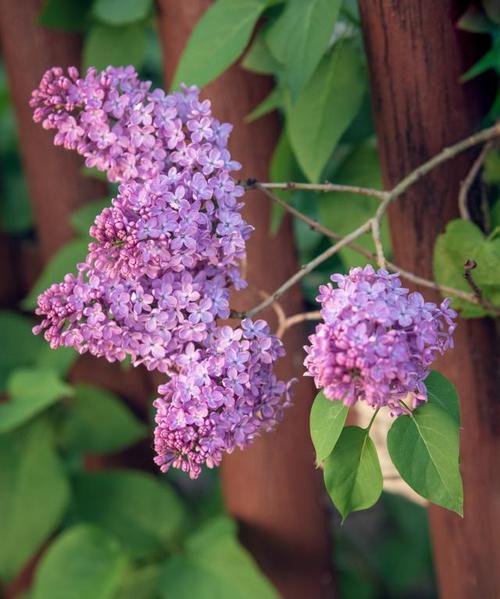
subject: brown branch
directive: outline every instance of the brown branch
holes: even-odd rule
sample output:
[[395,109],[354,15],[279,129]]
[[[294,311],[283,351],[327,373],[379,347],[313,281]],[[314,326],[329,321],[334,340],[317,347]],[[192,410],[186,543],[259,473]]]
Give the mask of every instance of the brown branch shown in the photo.
[[[271,189],[280,189],[287,190],[302,189],[318,191],[346,191],[379,197],[382,201],[377,210],[374,217],[340,240],[330,248],[305,265],[281,286],[266,300],[248,312],[247,316],[251,317],[269,306],[291,287],[319,265],[342,248],[349,245],[358,238],[371,230],[377,252],[377,262],[381,265],[388,267],[380,240],[380,224],[390,204],[399,197],[410,187],[438,166],[466,150],[480,144],[489,142],[500,135],[500,122],[495,125],[470,136],[444,149],[432,158],[419,166],[402,179],[392,190],[383,192],[374,189],[345,186],[338,186],[329,183],[323,184],[310,184],[289,182],[285,183],[262,183],[254,179],[248,179],[244,184],[247,189],[256,188],[267,191]],[[435,284],[410,273],[406,273],[406,278],[414,282],[426,281],[426,286],[441,290],[475,303],[479,303],[491,311],[500,314],[500,308],[491,305],[475,295],[465,294],[469,297],[463,298],[463,292]],[[283,207],[289,211],[288,204],[280,202]],[[402,269],[395,269],[402,274]],[[315,225],[316,230],[321,230]]]
[[470,189],[476,178],[489,152],[495,143],[492,141],[486,143],[472,165],[466,177],[460,185],[458,200],[459,211],[462,219],[466,220],[470,220],[470,216],[467,204],[467,200]]
[[[438,284],[431,280],[420,277],[402,268],[391,261],[385,260],[385,268],[392,272],[398,273],[403,278],[413,283],[439,292],[444,295],[450,295],[474,304],[479,304],[495,314],[500,314],[500,308],[494,306],[483,299],[479,299],[476,294],[469,293],[465,291],[444,285]],[[262,188],[260,183],[257,183],[255,188],[259,189],[293,216],[306,224],[313,230],[335,241],[343,240],[343,236],[335,232],[318,222],[304,214],[265,188]],[[371,261],[377,261],[377,256],[368,250],[358,244],[352,242],[348,244],[349,248]],[[245,313],[241,313],[243,315],[234,317],[245,317]]]
[[291,191],[298,190],[313,191],[322,193],[333,192],[343,192],[372,197],[375,197],[382,200],[386,198],[388,194],[386,191],[362,187],[337,184],[326,182],[322,184],[295,182],[259,182],[255,179],[248,179],[239,183],[247,189],[252,189],[257,188],[271,190],[276,190]]
[[386,260],[381,239],[380,228],[380,222],[377,218],[371,219],[371,226],[372,236],[374,243],[376,251],[376,259],[378,264],[380,268],[386,268]]
[[481,303],[482,297],[482,291],[474,280],[472,273],[472,270],[476,268],[477,264],[474,260],[467,259],[464,264],[464,277],[469,285],[473,291],[479,302]]
[[362,225],[312,260],[301,267],[299,271],[282,284],[270,297],[254,308],[248,311],[245,315],[251,318],[269,306],[283,295],[287,291],[309,273],[322,263],[339,251],[343,247],[347,246],[348,244],[369,231],[371,225],[370,220]]
[[288,329],[293,326],[302,322],[313,320],[321,320],[321,311],[311,311],[307,312],[296,314],[285,319],[281,324],[277,330],[276,334],[280,339]]

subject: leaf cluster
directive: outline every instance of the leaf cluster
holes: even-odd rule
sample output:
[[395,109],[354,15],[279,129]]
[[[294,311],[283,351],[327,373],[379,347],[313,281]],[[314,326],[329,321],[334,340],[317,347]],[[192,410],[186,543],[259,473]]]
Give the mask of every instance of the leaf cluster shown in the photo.
[[[463,490],[459,467],[459,440],[460,418],[458,398],[455,388],[444,376],[433,371],[425,381],[429,400],[409,414],[396,417],[387,435],[387,447],[391,458],[402,479],[417,493],[427,500],[463,515]],[[324,464],[324,479],[326,488],[333,502],[344,519],[352,512],[366,509],[374,505],[380,497],[383,487],[383,476],[376,449],[370,435],[373,418],[367,428],[356,426],[344,426],[349,409],[339,400],[331,401],[320,392],[314,402],[310,417],[310,430],[318,464]]]

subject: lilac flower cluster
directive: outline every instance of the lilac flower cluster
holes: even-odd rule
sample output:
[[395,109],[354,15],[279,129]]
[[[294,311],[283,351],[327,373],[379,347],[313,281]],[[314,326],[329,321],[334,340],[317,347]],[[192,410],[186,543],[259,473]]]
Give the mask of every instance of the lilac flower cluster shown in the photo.
[[322,306],[321,312],[323,319],[310,339],[311,345],[305,348],[308,355],[304,363],[310,376],[314,377],[316,386],[323,389],[329,399],[342,401],[349,406],[362,399],[375,408],[387,406],[395,416],[428,400],[424,381],[435,358],[453,346],[452,336],[455,326],[456,313],[449,308],[449,300],[444,300],[439,307],[435,303],[425,302],[421,293],[411,293],[402,286],[398,275],[381,269],[376,272],[370,265],[363,268],[353,268],[347,276],[335,274],[330,279],[339,286],[334,289],[331,284],[321,286],[318,300]]
[[111,180],[120,182],[119,195],[97,217],[90,233],[93,238],[86,261],[78,267],[78,276],[68,275],[63,284],[54,285],[39,297],[38,313],[45,317],[39,327],[53,347],[68,345],[111,360],[122,360],[128,353],[136,365],[142,363],[148,368],[168,372],[176,355],[188,342],[203,342],[217,318],[229,316],[229,288],[243,288],[237,264],[245,256],[245,242],[252,230],[240,216],[242,188],[236,185],[229,172],[240,166],[232,160],[226,147],[230,127],[211,118],[209,101],[200,102],[196,88],[166,96],[161,90],[149,91],[149,84],[139,81],[134,70],[130,68],[109,68],[100,75],[92,68],[83,80],[73,68],[67,78],[59,68],[48,71],[33,95],[34,118],[46,127],[57,129],[55,141],[85,156],[87,165],[105,170]]
[[[192,478],[198,477],[203,462],[212,467],[219,465],[223,452],[232,452],[235,447],[243,447],[255,438],[260,429],[271,430],[282,417],[283,410],[289,403],[289,386],[276,378],[272,371],[273,362],[285,353],[279,338],[270,335],[268,325],[261,320],[255,322],[245,319],[237,330],[227,326],[214,330],[209,350],[202,355],[193,344],[189,344],[183,357],[184,367],[181,372],[159,388],[161,395],[154,404],[157,409],[155,437],[156,462],[164,472],[171,466],[187,471]],[[284,394],[286,398],[285,403],[280,400]]]
[[[56,129],[54,143],[75,150],[85,158],[86,165],[105,171],[110,181],[119,183],[118,196],[97,217],[89,232],[92,239],[85,262],[78,265],[77,275],[70,274],[40,295],[36,313],[44,318],[34,331],[42,332],[53,348],[67,346],[115,361],[130,356],[134,365],[144,364],[149,370],[158,370],[172,377],[160,402],[164,412],[166,399],[179,396],[167,390],[185,386],[185,393],[192,393],[194,372],[224,372],[222,387],[232,389],[234,366],[222,363],[224,356],[218,353],[227,329],[217,329],[216,318],[229,318],[229,291],[245,287],[239,268],[252,229],[240,215],[243,190],[229,174],[241,166],[232,160],[226,144],[232,127],[212,117],[209,100],[201,101],[197,89],[183,87],[181,92],[168,95],[158,89],[150,92],[150,82],[141,82],[133,68],[108,68],[101,73],[91,68],[83,79],[73,67],[66,76],[60,67],[47,71],[31,99],[35,120],[48,129]],[[270,427],[277,419],[278,408],[267,416],[248,405],[246,412],[234,398],[232,408],[228,396],[216,410],[218,419],[233,423],[227,430],[210,415],[214,456],[185,436],[186,447],[180,445],[177,427],[171,430],[176,436],[176,455],[189,456],[190,473],[198,474],[200,460],[218,464],[220,452],[251,440],[258,429]],[[280,403],[285,386],[274,379],[270,368],[263,369],[255,382],[245,378],[244,404]],[[250,353],[249,366],[280,356],[277,340],[265,332],[238,354]],[[266,389],[265,398],[256,399],[255,388]],[[163,418],[157,437],[166,431]],[[274,348],[267,355],[264,344]],[[160,459],[164,465],[178,462]],[[159,451],[170,445],[158,443]],[[198,459],[191,457],[199,450]]]

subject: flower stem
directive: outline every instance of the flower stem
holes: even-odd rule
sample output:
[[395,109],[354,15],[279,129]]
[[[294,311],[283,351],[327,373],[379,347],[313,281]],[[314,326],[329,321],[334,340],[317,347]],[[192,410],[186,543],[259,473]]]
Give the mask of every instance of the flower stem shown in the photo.
[[377,408],[373,414],[368,425],[366,429],[367,433],[367,435],[370,431],[374,421],[377,415],[380,410],[380,408]]

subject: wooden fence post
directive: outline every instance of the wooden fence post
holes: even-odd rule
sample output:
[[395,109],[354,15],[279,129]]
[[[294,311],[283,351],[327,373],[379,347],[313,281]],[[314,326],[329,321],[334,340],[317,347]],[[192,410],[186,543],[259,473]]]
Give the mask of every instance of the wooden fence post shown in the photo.
[[[476,81],[463,85],[458,78],[485,52],[482,37],[459,32],[454,23],[467,3],[450,0],[407,0],[401,3],[390,0],[360,0],[362,21],[371,77],[373,104],[385,183],[388,188],[415,167],[447,145],[468,135],[478,126],[490,97],[488,81]],[[498,400],[499,384],[495,362],[496,345],[494,323],[489,319],[460,321],[455,337],[456,347],[437,367],[456,384],[459,390],[462,408],[462,469],[465,486],[465,519],[436,507],[431,508],[430,513],[438,579],[442,599],[492,599],[500,595],[500,545],[497,538],[500,525],[500,478],[497,473],[500,460],[500,404]],[[426,277],[432,277],[432,253],[435,239],[449,219],[458,217],[457,200],[459,185],[474,158],[474,151],[445,164],[409,190],[390,210],[390,223],[396,261],[404,268]]]
[[43,258],[47,259],[57,249],[72,237],[69,221],[70,213],[90,199],[105,195],[105,188],[100,182],[83,176],[80,172],[81,160],[76,153],[52,146],[53,133],[46,131],[32,120],[32,110],[29,105],[30,93],[38,84],[44,72],[49,68],[56,65],[65,67],[80,64],[81,38],[73,34],[51,31],[37,26],[37,18],[43,4],[42,0],[24,0],[20,2],[0,0],[0,35],[2,50],[9,78],[9,87],[16,113],[23,162],[26,173],[32,205],[35,213],[38,238]]
[[[9,85],[18,125],[21,153],[36,223],[38,249],[41,256],[39,267],[60,247],[73,237],[69,221],[71,213],[86,202],[106,195],[108,189],[102,182],[83,176],[80,171],[83,161],[77,154],[53,145],[53,132],[45,131],[40,125],[33,122],[29,101],[31,92],[38,84],[45,71],[52,66],[79,66],[81,58],[81,38],[77,35],[48,30],[37,25],[37,19],[43,4],[43,0],[24,0],[17,2],[0,0],[0,41],[9,79]],[[150,392],[150,386],[145,375],[139,370],[128,371],[126,378],[117,363],[112,365],[88,355],[80,357],[73,373],[74,380],[87,380],[121,393],[141,409]]]
[[[253,553],[262,568],[286,599],[333,597],[333,584],[330,568],[330,550],[321,483],[318,472],[314,471],[314,457],[308,431],[308,415],[314,392],[309,381],[303,379],[296,385],[294,403],[277,432],[264,435],[244,452],[237,451],[223,460],[223,483],[225,499],[228,509],[240,522],[242,540]],[[244,165],[239,176],[267,180],[269,162],[279,134],[279,124],[276,114],[265,117],[250,125],[244,123],[244,118],[271,90],[269,79],[248,73],[238,66],[234,66],[206,88],[203,96],[211,99],[216,117],[235,125],[229,144],[234,158]],[[240,309],[252,307],[261,300],[257,290],[272,291],[297,269],[291,224],[287,219],[275,239],[269,236],[269,201],[256,191],[246,194],[245,218],[255,227],[248,249],[248,279],[252,289],[238,295],[233,307]],[[195,24],[211,2],[206,0],[165,0],[159,2],[159,23],[163,46],[166,81],[171,81],[180,55]],[[299,326],[286,335],[287,358],[280,363],[279,374],[283,378],[301,377],[304,334]],[[289,315],[302,310],[302,300],[299,290],[295,290],[283,299],[282,306]],[[275,315],[269,311],[263,316],[271,321]]]

